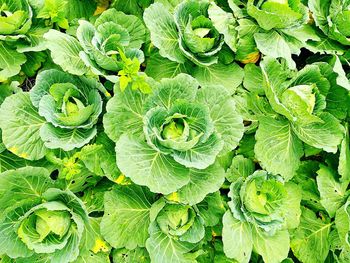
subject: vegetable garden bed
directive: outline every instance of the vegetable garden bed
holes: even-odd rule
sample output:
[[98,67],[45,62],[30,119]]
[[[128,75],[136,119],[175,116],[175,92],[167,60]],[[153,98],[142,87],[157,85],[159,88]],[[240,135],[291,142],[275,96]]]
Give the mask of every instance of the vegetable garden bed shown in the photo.
[[350,0],[127,0],[0,0],[0,263],[35,263],[39,262],[140,263],[218,263],[241,262],[290,263],[350,262],[350,152],[349,131],[350,109]]

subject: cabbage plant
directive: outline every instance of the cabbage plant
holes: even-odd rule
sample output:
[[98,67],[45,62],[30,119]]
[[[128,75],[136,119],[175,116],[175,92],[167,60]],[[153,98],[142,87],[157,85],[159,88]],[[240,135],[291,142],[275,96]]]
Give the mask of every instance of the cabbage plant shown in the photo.
[[94,24],[84,20],[79,20],[79,24],[76,34],[78,40],[72,36],[66,35],[56,30],[51,30],[43,36],[47,39],[47,48],[50,49],[54,62],[59,65],[65,70],[73,74],[82,75],[86,73],[90,70],[96,75],[100,75],[113,82],[117,82],[118,78],[117,73],[123,69],[124,63],[120,53],[128,58],[137,58],[142,63],[144,59],[144,54],[140,49],[146,38],[146,30],[141,20],[135,16],[131,15],[127,15],[114,9],[110,9],[105,11],[95,20]]
[[142,63],[144,59],[143,53],[140,49],[145,40],[145,35],[146,31],[144,26],[140,19],[132,15],[127,15],[114,9],[109,9],[101,14],[95,21],[94,25],[81,19],[80,24],[77,30],[77,37],[84,50],[80,54],[86,65],[90,67],[93,72],[97,75],[102,75],[107,77],[107,79],[113,80],[113,76],[117,72],[123,69],[123,63],[120,52],[123,52],[127,57],[131,58],[136,57]]
[[192,0],[190,1],[184,1],[178,4],[175,8],[173,14],[161,3],[156,3],[147,8],[144,13],[144,20],[151,33],[151,38],[153,43],[160,51],[161,55],[179,63],[183,63],[188,59],[196,64],[204,66],[208,66],[218,62],[218,54],[221,50],[224,43],[224,36],[215,28],[213,23],[208,14],[208,10],[214,3],[205,0],[197,1]]
[[335,0],[325,1],[309,0],[308,5],[313,15],[313,18],[316,25],[327,37],[340,43],[344,45],[350,45],[350,31],[349,27],[350,21],[350,2],[345,0]]
[[350,81],[349,18],[349,0],[15,0],[0,0],[0,263],[264,263],[350,263]]
[[[256,158],[260,161],[263,168],[274,174],[280,174],[284,179],[289,180],[294,176],[300,164],[300,158],[309,150],[310,146],[331,153],[335,153],[344,136],[344,128],[339,120],[347,117],[349,101],[348,93],[349,85],[347,80],[343,79],[345,73],[338,66],[340,62],[336,57],[328,57],[327,62],[318,62],[307,65],[299,71],[289,71],[284,63],[280,63],[274,59],[266,57],[261,64],[261,70],[255,71],[247,68],[247,77],[260,72],[260,88],[256,87],[254,83],[245,82],[248,91],[244,91],[236,97],[240,111],[244,118],[259,124],[255,135],[256,141],[254,149]],[[304,145],[308,148],[304,152]],[[257,127],[252,125],[253,130]]]
[[19,73],[22,65],[26,62],[26,58],[24,54],[17,52],[16,40],[23,38],[30,28],[32,23],[32,18],[33,14],[32,9],[27,0],[20,0],[16,1],[8,0],[0,0],[0,53],[1,57],[0,62],[0,83],[11,77]]
[[[232,94],[241,83],[243,75],[240,67],[234,62],[235,58],[234,54],[236,42],[236,23],[232,15],[226,12],[213,1],[205,0],[196,1],[194,0],[176,1],[170,3],[165,1],[159,1],[151,5],[145,10],[143,18],[146,25],[149,30],[152,43],[150,50],[150,59],[146,63],[146,74],[158,80],[175,76],[181,73],[189,74],[196,78],[201,85],[215,85],[219,84],[223,86]],[[161,63],[162,68],[158,67]]]
[[[146,243],[146,247],[149,252],[150,256],[152,262],[174,262],[171,258],[170,251],[167,247],[167,244],[171,244],[174,248],[172,253],[177,255],[179,261],[182,262],[190,261],[190,253],[186,260],[186,254],[196,247],[197,243],[203,239],[205,234],[204,221],[196,210],[190,206],[174,203],[164,203],[162,208],[155,217],[149,228],[149,232],[150,236]],[[166,242],[161,242],[160,240],[164,240]]]
[[299,0],[295,1],[279,0],[263,0],[265,1],[249,0],[242,1],[234,0],[230,0],[229,5],[232,11],[237,24],[235,27],[237,31],[233,35],[230,31],[230,35],[237,37],[236,52],[236,59],[244,63],[255,63],[259,58],[259,53],[276,58],[286,58],[289,68],[295,68],[295,63],[292,58],[292,54],[300,54],[301,47],[309,46],[310,50],[316,51],[322,45],[312,46],[313,43],[321,40],[312,26],[308,24],[310,20],[307,7]]
[[82,77],[73,77],[65,73],[55,70],[47,70],[37,75],[36,84],[30,92],[31,100],[34,106],[38,108],[39,115],[45,118],[46,122],[40,130],[40,135],[47,148],[61,148],[65,150],[70,150],[77,147],[80,147],[89,142],[96,135],[96,129],[95,125],[102,110],[102,100],[99,91],[101,85],[95,80]]
[[[0,254],[4,253],[11,257],[16,259],[16,262],[36,262],[40,261],[61,262],[72,262],[77,259],[80,253],[80,248],[84,239],[83,235],[90,227],[89,219],[85,208],[81,200],[68,190],[62,190],[55,187],[54,182],[50,179],[48,170],[37,167],[26,167],[15,170],[11,170],[0,174],[0,191],[1,209],[4,209],[0,219]],[[85,249],[92,245],[85,239],[87,241]]]
[[[213,192],[222,183],[224,174],[222,169],[216,161],[218,156],[226,153],[235,148],[243,133],[243,127],[242,118],[237,114],[234,101],[222,86],[208,86],[199,88],[197,81],[188,75],[181,74],[171,79],[164,79],[158,83],[151,84],[154,93],[147,95],[127,89],[124,93],[116,91],[115,96],[107,103],[107,112],[104,117],[104,125],[107,135],[116,142],[117,165],[126,177],[130,177],[135,183],[147,186],[154,192],[166,194],[179,190],[184,193],[201,184],[201,191],[192,192],[187,201],[198,202],[205,196],[205,192]],[[196,184],[190,181],[197,180]]]
[[6,98],[0,109],[1,114],[0,119],[0,127],[4,130],[3,135],[3,142],[9,150],[23,158],[31,160],[36,160],[42,158],[51,149],[61,148],[67,151],[76,148],[81,147],[88,143],[96,134],[96,124],[99,116],[102,111],[102,100],[98,90],[104,87],[94,79],[74,76],[55,69],[40,72],[36,79],[36,84],[29,93],[18,93]]
[[[253,250],[262,256],[263,260],[267,263],[283,261],[288,256],[290,237],[288,229],[296,228],[299,224],[301,212],[300,208],[301,192],[295,183],[285,183],[281,177],[269,174],[265,171],[257,171],[245,178],[240,178],[230,185],[230,191],[228,195],[231,200],[228,203],[229,209],[225,214],[223,218],[223,237],[224,251],[227,256],[241,262],[249,262]],[[275,249],[266,249],[271,246]]]
[[[218,224],[225,210],[219,192],[210,194],[201,202],[192,206],[179,201],[180,195],[174,194],[164,197],[158,195],[150,192],[148,188],[132,184],[126,185],[115,185],[112,190],[105,193],[105,213],[101,222],[101,234],[112,246],[118,250],[118,254],[121,252],[140,262],[170,263],[177,262],[197,262],[196,260],[203,252],[202,245],[210,242],[207,238],[210,234],[211,229],[214,225]],[[129,231],[135,233],[130,236]],[[143,250],[144,247],[148,253]]]
[[1,13],[1,26],[0,31],[1,39],[8,38],[17,38],[22,36],[30,29],[32,16],[32,10],[27,0],[12,1],[8,0],[0,0],[1,9],[0,7]]

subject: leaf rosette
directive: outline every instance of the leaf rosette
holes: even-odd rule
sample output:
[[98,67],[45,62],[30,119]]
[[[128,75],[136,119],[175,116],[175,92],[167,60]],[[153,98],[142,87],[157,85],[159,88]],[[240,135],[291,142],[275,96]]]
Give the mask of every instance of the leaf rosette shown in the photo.
[[[233,258],[241,262],[248,262],[253,248],[258,254],[262,255],[264,262],[276,262],[281,261],[287,257],[289,249],[289,234],[288,229],[292,229],[298,226],[301,213],[300,207],[301,195],[300,189],[293,183],[284,183],[282,177],[269,174],[264,171],[257,171],[245,178],[240,178],[230,185],[230,191],[228,195],[231,200],[228,203],[229,209],[223,217],[223,240],[225,253],[228,257]],[[274,246],[278,247],[278,251],[272,251],[266,248],[266,246]],[[237,244],[237,248],[232,248],[232,240],[236,240]]]
[[0,74],[0,82],[3,82],[9,78],[19,73],[22,65],[26,62],[26,57],[24,54],[17,52],[17,40],[26,37],[25,35],[31,27],[33,12],[27,0],[18,0],[14,1],[10,0],[1,0],[0,3]]
[[60,71],[52,69],[44,71],[38,74],[35,85],[30,92],[30,97],[33,104],[37,108],[40,115],[45,118],[46,122],[40,130],[40,134],[45,143],[48,148],[61,148],[67,151],[77,147],[80,147],[89,142],[96,133],[96,129],[95,125],[102,110],[102,101],[99,91],[103,86],[95,80],[82,77],[76,77]]
[[311,0],[307,2],[310,10],[313,14],[313,18],[317,27],[321,29],[324,34],[331,39],[336,41],[344,45],[350,45],[350,31],[349,27],[350,21],[350,3],[347,1],[329,1],[323,2],[321,1]]
[[276,58],[286,58],[289,68],[295,68],[296,64],[292,58],[292,54],[300,55],[300,49],[306,46],[305,42],[310,41],[321,41],[315,30],[309,23],[308,8],[299,0],[295,1],[281,0],[264,0],[260,1],[254,0],[243,0],[241,1],[229,1],[229,5],[238,24],[236,28],[237,32],[236,35],[229,31],[229,36],[237,38],[236,49],[236,59],[245,64],[250,63],[256,63],[260,57],[260,53]]
[[[256,142],[254,149],[255,155],[261,166],[270,173],[281,175],[285,180],[289,180],[295,175],[300,163],[300,159],[304,154],[304,145],[307,147],[311,146],[329,152],[335,153],[344,136],[344,128],[340,121],[346,118],[348,110],[349,100],[348,94],[349,84],[338,58],[334,56],[325,56],[321,62],[316,62],[307,65],[299,71],[288,70],[284,61],[281,63],[271,57],[265,57],[261,64],[261,69],[253,67],[246,67],[246,80],[244,85],[249,92],[242,90],[243,96],[236,96],[240,110],[246,119],[254,122],[259,125],[255,136]],[[261,74],[256,80],[261,83],[260,87],[248,81],[254,74]]]
[[[51,262],[72,262],[77,258],[80,252],[80,246],[83,239],[83,232],[90,228],[88,216],[84,206],[81,200],[68,190],[61,190],[55,187],[53,182],[50,178],[46,169],[34,167],[26,167],[15,170],[11,170],[3,173],[0,177],[0,187],[2,206],[5,209],[1,216],[0,223],[0,231],[1,235],[0,240],[1,247],[0,252],[5,253],[19,262],[34,262],[38,256]],[[11,196],[14,197],[8,202],[3,200]]]
[[24,36],[25,33],[30,29],[32,16],[32,10],[27,0],[18,0],[14,1],[10,0],[0,0],[0,39],[5,40],[17,39]]
[[[175,103],[170,109],[158,106],[149,110],[146,114],[144,120],[144,133],[148,143],[152,148],[165,154],[169,154],[179,163],[191,168],[204,169],[214,162],[216,155],[223,149],[223,141],[221,141],[218,134],[214,130],[214,126],[209,114],[208,108],[199,104],[184,102]],[[208,148],[208,162],[204,163],[196,158],[189,158],[194,148]]]
[[[191,238],[188,233],[191,233],[191,229],[196,227],[195,221],[201,220],[199,219],[194,210],[194,209],[189,206],[178,204],[167,204],[159,213],[156,219],[157,225],[163,233],[172,237],[179,240],[186,241],[186,239]],[[200,222],[200,227],[202,227],[203,222]],[[202,233],[204,230],[202,228]]]
[[[167,203],[163,202],[161,207],[155,215],[154,220],[150,225],[149,230],[149,237],[146,243],[146,247],[150,255],[151,260],[155,262],[187,262],[186,258],[190,259],[190,251],[194,249],[199,242],[203,240],[205,232],[204,221],[194,208],[190,206],[176,203]],[[177,261],[171,258],[170,254],[176,254],[178,258]],[[163,242],[159,242],[159,240],[163,240]]]
[[265,172],[257,172],[250,176],[245,180],[238,180],[231,185],[229,196],[232,200],[229,204],[231,210],[235,218],[255,224],[266,231],[274,231],[281,228],[285,222],[284,218],[285,214],[283,205],[286,201],[287,196],[287,192],[285,188],[281,177],[270,175]]
[[160,49],[161,55],[179,63],[184,63],[187,59],[200,66],[209,66],[218,62],[218,57],[219,53],[222,49],[224,42],[224,35],[216,29],[214,22],[211,18],[209,12],[210,8],[214,7],[221,10],[219,7],[209,1],[205,0],[197,1],[191,0],[182,2],[177,5],[172,14],[162,3],[155,3],[145,10],[144,16],[144,20],[151,33],[151,38],[155,46]]
[[[181,74],[172,79],[164,79],[159,83],[152,84],[154,93],[148,95],[128,89],[123,92],[116,93],[107,105],[107,112],[104,117],[104,125],[107,135],[116,142],[117,165],[126,176],[131,178],[135,183],[147,186],[154,192],[168,194],[184,187],[193,187],[197,184],[203,184],[207,180],[213,179],[211,186],[207,185],[202,190],[213,192],[223,181],[223,168],[216,164],[217,157],[234,149],[242,136],[243,132],[243,125],[241,117],[236,113],[234,101],[222,86],[208,86],[199,88],[197,81],[188,75]],[[204,195],[195,202],[202,201]]]
[[135,57],[142,63],[144,59],[143,53],[140,49],[145,40],[146,30],[140,19],[132,15],[127,15],[114,9],[109,9],[100,15],[93,24],[84,20],[79,21],[79,26],[77,30],[77,37],[84,51],[80,51],[80,56],[83,60],[86,66],[90,67],[94,74],[104,76],[109,80],[113,82],[117,81],[116,73],[123,69],[124,64],[121,57],[120,52],[122,52],[129,58],[133,58]]

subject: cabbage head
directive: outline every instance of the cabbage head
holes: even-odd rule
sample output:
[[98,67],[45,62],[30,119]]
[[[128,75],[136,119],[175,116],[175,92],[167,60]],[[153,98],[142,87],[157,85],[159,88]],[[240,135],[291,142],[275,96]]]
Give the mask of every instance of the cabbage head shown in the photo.
[[[281,177],[269,174],[264,171],[257,171],[245,178],[240,178],[230,185],[229,198],[232,200],[228,202],[229,209],[225,214],[223,218],[223,237],[224,251],[227,256],[241,262],[249,262],[252,249],[262,256],[265,262],[280,262],[288,256],[290,237],[288,230],[298,227],[301,213],[300,207],[301,193],[297,185],[293,183],[285,183]],[[275,249],[265,249],[271,246]],[[233,242],[236,245],[232,246]]]

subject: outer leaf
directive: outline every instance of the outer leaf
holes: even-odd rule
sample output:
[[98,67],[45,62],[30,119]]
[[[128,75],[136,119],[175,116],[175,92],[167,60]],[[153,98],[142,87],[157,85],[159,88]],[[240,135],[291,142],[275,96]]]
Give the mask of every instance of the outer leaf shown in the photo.
[[232,258],[242,263],[248,263],[250,259],[253,246],[252,234],[251,227],[248,222],[242,222],[238,220],[233,217],[230,211],[226,211],[223,217],[223,224],[222,237],[224,248],[225,255],[230,258]]
[[259,127],[256,134],[256,139],[257,141],[254,149],[257,159],[260,161],[262,166],[268,171],[274,174],[279,174],[283,176],[285,180],[291,179],[294,175],[300,164],[300,159],[303,155],[303,148],[302,143],[294,133],[288,121],[283,119],[279,120],[268,117],[261,117],[259,120]]
[[19,73],[21,69],[21,65],[25,63],[26,61],[26,56],[23,54],[19,53],[12,48],[5,42],[1,41],[0,44],[0,82],[3,82],[9,78]]
[[121,249],[113,250],[113,262],[118,263],[132,263],[136,262],[141,263],[150,263],[150,259],[147,250],[144,248],[137,248],[134,250]]
[[338,182],[335,178],[336,174],[332,169],[324,165],[320,165],[320,169],[317,172],[318,175],[316,179],[321,198],[320,202],[324,206],[330,217],[334,217],[337,210],[344,202],[345,197],[345,193],[347,189],[347,184],[342,184]]
[[4,145],[3,148],[4,146],[4,151],[1,151],[0,154],[0,173],[5,171],[22,167],[27,166],[27,162],[26,160],[15,155],[5,150],[6,149]]
[[268,235],[266,232],[256,227],[253,230],[253,242],[254,250],[258,253],[263,257],[264,262],[269,263],[278,263],[287,258],[289,250],[289,234],[287,230],[282,230],[278,231],[273,235]]
[[275,31],[270,31],[266,33],[258,33],[254,34],[254,38],[257,46],[261,53],[268,56],[275,58],[285,58],[289,67],[293,69],[297,66],[296,65],[291,56],[292,52],[286,41],[280,34]]
[[349,129],[350,128],[346,127],[346,134],[341,144],[339,160],[338,172],[341,176],[341,181],[344,182],[349,182],[350,180],[350,146]]
[[350,91],[350,82],[348,78],[347,78],[340,60],[338,56],[333,56],[333,58],[331,61],[333,65],[333,71],[338,75],[336,79],[337,86],[338,85],[342,87],[348,91]]
[[323,53],[328,52],[326,53],[337,54],[343,54],[344,52],[344,46],[336,41],[325,37],[319,41],[308,41],[307,44],[307,48],[311,51],[315,53],[318,52]]
[[350,109],[350,100],[349,91],[339,86],[332,83],[332,86],[329,93],[327,94],[326,101],[326,111],[330,113],[340,120],[345,119]]
[[344,205],[337,210],[335,218],[335,224],[339,238],[342,243],[341,245],[348,250],[350,245],[349,239],[350,223],[350,216],[349,203],[350,205],[349,199]]
[[[110,190],[110,188],[112,183],[105,183],[104,181],[104,184],[99,184],[92,188],[84,189],[84,194],[81,198],[86,207],[86,209],[88,213],[95,212],[100,212],[104,211],[104,195],[106,191]],[[87,240],[88,239],[90,238],[94,239],[99,233],[99,231],[96,231],[92,230],[94,231],[89,231]],[[99,223],[98,224],[98,230],[99,228],[100,221],[95,224]]]
[[[173,61],[161,56],[158,52],[156,53],[151,55],[147,63],[146,70],[145,68],[145,73],[149,76],[157,80],[161,80],[163,78],[172,78],[181,73],[190,73],[186,66],[187,66],[187,63],[180,63]],[[160,68],[159,65],[163,65]]]
[[230,94],[234,94],[237,87],[241,84],[243,80],[244,72],[242,68],[237,65],[239,64],[234,63],[227,65],[220,63],[219,63],[206,67],[196,67],[193,72],[193,75],[198,81],[202,86],[213,85],[221,85],[225,87]]
[[18,202],[15,207],[12,206],[10,210],[5,210],[2,214],[0,220],[0,254],[6,254],[11,257],[15,258],[16,257],[28,257],[33,255],[33,251],[28,249],[27,247],[21,240],[15,231],[17,225],[20,221],[20,217],[24,215],[30,208],[39,203],[31,201],[23,200]]
[[43,37],[44,34],[49,31],[49,28],[45,27],[43,27],[39,24],[40,25],[36,25],[32,26],[26,34],[26,38],[30,41],[21,41],[17,43],[17,51],[22,53],[31,51],[35,52],[42,51],[46,49],[45,43],[45,39]]
[[288,70],[283,67],[278,61],[267,56],[261,63],[261,67],[263,75],[263,87],[266,95],[273,110],[280,114],[284,115],[286,117],[291,121],[295,120],[291,113],[281,102],[279,98],[287,87],[289,83],[286,83],[287,78],[289,78],[291,74]]
[[55,30],[51,30],[45,34],[44,37],[47,41],[47,48],[50,49],[52,58],[54,62],[60,66],[64,70],[72,74],[79,75],[84,75],[87,71],[86,67],[79,55],[79,52],[83,50],[78,41],[73,37],[67,34],[65,34]]
[[255,166],[254,162],[250,159],[246,158],[242,155],[237,155],[233,157],[231,166],[227,172],[226,177],[228,181],[232,183],[241,177],[245,178],[252,174],[255,170]]
[[151,258],[151,262],[160,263],[194,263],[197,261],[190,257],[186,257],[186,253],[195,247],[195,244],[188,243],[173,239],[169,236],[165,235],[158,227],[156,223],[152,223],[149,229],[150,234],[150,238],[146,241],[146,246]]
[[[88,251],[86,252],[80,253],[79,257],[73,262],[76,263],[84,263],[88,262],[101,263],[110,263],[109,254],[107,253],[102,252],[96,253],[96,254],[90,251]],[[37,262],[36,260],[35,262]]]
[[43,52],[27,52],[26,55],[27,60],[25,64],[22,66],[22,70],[26,76],[30,77],[34,77],[39,69],[46,60],[47,58],[46,54]]
[[150,209],[151,205],[155,200],[155,195],[146,188],[135,185],[131,185],[129,186],[122,186],[116,187],[111,191],[105,194],[105,206],[104,216],[101,222],[101,232],[105,239],[115,248],[121,248],[134,249],[137,247],[144,247],[146,240],[148,237],[148,229],[150,222]]
[[82,2],[79,0],[70,0],[67,4],[65,11],[66,12],[66,16],[69,20],[70,21],[76,18],[84,18],[88,19],[89,17],[93,15],[96,9],[96,2],[92,0],[89,0]]
[[[108,137],[105,133],[100,132],[97,136],[96,141],[94,145],[87,145],[82,149],[80,158],[84,163],[85,166],[92,172],[96,174],[102,176],[106,176],[110,180],[114,181],[119,177],[120,173],[119,169],[117,167],[115,160],[116,160],[115,153],[115,145]],[[93,149],[95,145],[98,150],[96,151],[89,151],[92,147]],[[87,149],[87,151],[84,150]]]
[[160,3],[154,3],[144,11],[144,21],[146,25],[151,32],[151,38],[152,42],[159,50],[160,55],[168,58],[173,61],[180,63],[184,63],[186,59],[183,55],[180,50],[179,43],[179,34],[173,17],[164,5]]
[[[16,263],[18,262],[19,263],[33,262],[38,263],[50,263],[50,256],[47,254],[33,254],[32,256],[23,258],[18,258],[16,259]],[[6,260],[4,263],[11,263],[13,262],[12,258],[11,261],[7,262]]]
[[187,203],[192,206],[200,202],[210,193],[218,191],[223,183],[224,183],[225,173],[224,169],[217,163],[214,164],[203,170],[191,169],[189,174],[190,180],[188,184],[179,189],[177,193],[178,193],[179,199],[182,203]]
[[69,151],[75,148],[79,148],[90,142],[97,132],[96,127],[89,129],[78,128],[74,129],[67,129],[56,127],[48,123],[41,127],[40,132],[40,136],[45,143],[45,146],[51,149],[55,149],[60,148],[66,151]]
[[302,211],[301,221],[299,227],[292,233],[291,244],[291,248],[294,254],[300,261],[304,262],[313,263],[324,262],[328,254],[329,250],[329,244],[328,237],[330,230],[332,224],[324,222],[320,219],[315,216],[314,212],[306,208],[303,208]]
[[36,109],[32,104],[29,97],[29,93],[18,93],[8,97],[7,97],[1,106],[0,111],[0,126],[3,132],[2,136],[4,144],[10,151],[23,158],[31,160],[37,160],[43,157],[48,151],[39,135],[39,131],[45,122],[45,120],[38,114]]
[[231,13],[228,13],[223,10],[213,2],[214,3],[211,3],[208,9],[208,14],[210,19],[213,23],[214,27],[222,34],[224,35],[224,39],[226,44],[234,51],[236,50],[237,35],[236,26],[236,21]]
[[144,10],[147,6],[149,6],[152,1],[148,0],[127,0],[129,1],[121,0],[113,0],[111,4],[112,7],[116,8],[116,9],[125,12],[123,13],[128,13],[141,17]]
[[53,185],[53,181],[49,177],[49,172],[45,168],[33,167],[28,166],[14,170],[10,170],[0,174],[0,208],[4,209],[22,200],[41,201],[41,196],[49,187]]
[[186,74],[180,74],[175,77],[176,78],[162,79],[159,86],[157,90],[155,90],[153,94],[148,97],[146,107],[148,109],[157,106],[164,107],[169,109],[173,106],[175,102],[182,100],[192,102],[195,98],[199,85],[197,81],[192,77]]
[[317,184],[314,178],[317,173],[320,164],[316,161],[307,160],[309,161],[302,161],[300,167],[297,172],[296,176],[293,177],[292,181],[296,183],[297,185],[301,186],[302,198],[302,203],[316,211],[324,211],[324,209],[320,202],[319,192],[317,188]]
[[255,64],[250,63],[245,65],[244,70],[244,78],[243,85],[245,88],[251,92],[256,93],[260,95],[264,95],[263,84],[263,78],[261,68],[255,65]]
[[118,167],[126,176],[131,178],[136,184],[148,186],[152,192],[159,192],[164,194],[168,194],[177,190],[188,183],[190,179],[189,174],[189,170],[176,162],[169,156],[156,151],[143,141],[136,137],[125,134],[124,133],[116,144],[117,162]]
[[234,101],[228,92],[221,86],[216,86],[205,86],[201,88],[198,92],[196,100],[201,103],[207,106],[210,110],[210,116],[214,124],[216,131],[220,134],[221,138],[224,142],[224,147],[221,153],[225,153],[232,150],[237,147],[238,144],[243,135],[244,130],[242,117],[238,115]]
[[105,131],[108,136],[114,141],[116,142],[123,133],[126,132],[140,136],[143,131],[143,108],[146,97],[143,93],[129,89],[127,89],[123,92],[118,90],[112,99],[109,100],[107,104],[107,112],[104,116],[103,122]]
[[119,12],[114,9],[109,9],[104,12],[96,19],[95,26],[96,28],[104,23],[109,22],[113,22],[121,26],[127,30],[130,36],[130,42],[128,48],[140,49],[145,40],[145,34],[146,32],[145,27],[140,19],[135,16],[131,15],[127,15],[122,12]]
[[285,188],[287,192],[287,197],[284,210],[285,210],[285,218],[287,225],[287,229],[292,229],[298,227],[300,220],[301,213],[300,204],[302,198],[302,194],[301,187],[296,184],[292,182],[289,182],[285,183]]
[[225,209],[223,201],[219,191],[216,192],[205,197],[203,201],[195,205],[198,209],[198,215],[203,219],[205,227],[206,226],[214,226],[218,224],[221,220],[224,213],[225,213]]
[[183,1],[181,0],[156,0],[153,2],[158,2],[163,4],[163,5],[167,7],[167,9],[171,11],[172,12],[173,12],[177,5],[181,3]]
[[344,128],[334,116],[326,112],[319,114],[318,118],[319,116],[325,123],[313,123],[306,125],[302,125],[298,126],[292,124],[293,130],[301,140],[310,145],[314,147],[322,149],[325,151],[335,153],[337,150],[337,146],[341,143],[344,133]]

